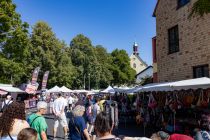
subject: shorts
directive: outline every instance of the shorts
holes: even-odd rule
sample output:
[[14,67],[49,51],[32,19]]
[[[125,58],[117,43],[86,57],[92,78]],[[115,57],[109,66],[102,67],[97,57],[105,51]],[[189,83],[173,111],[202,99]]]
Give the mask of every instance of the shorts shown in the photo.
[[63,128],[64,127],[68,126],[66,116],[65,114],[60,115],[62,116],[56,117],[55,117],[54,121],[55,119],[54,128],[57,128],[59,126],[59,122]]

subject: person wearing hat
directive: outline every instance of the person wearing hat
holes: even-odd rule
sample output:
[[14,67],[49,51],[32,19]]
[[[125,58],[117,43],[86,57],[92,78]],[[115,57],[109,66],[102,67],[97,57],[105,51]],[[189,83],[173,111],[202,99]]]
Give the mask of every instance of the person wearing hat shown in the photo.
[[13,101],[12,100],[11,94],[9,92],[6,97],[6,98],[2,104],[2,107],[1,112],[3,112],[7,107],[8,105],[9,107],[9,103],[10,105]]
[[38,140],[47,140],[47,136],[46,132],[48,127],[45,119],[43,116],[45,113],[46,115],[47,107],[47,103],[43,101],[39,101],[37,104],[37,109],[38,109],[37,113],[35,113],[29,116],[28,120],[30,127],[35,129],[37,131],[38,135]]

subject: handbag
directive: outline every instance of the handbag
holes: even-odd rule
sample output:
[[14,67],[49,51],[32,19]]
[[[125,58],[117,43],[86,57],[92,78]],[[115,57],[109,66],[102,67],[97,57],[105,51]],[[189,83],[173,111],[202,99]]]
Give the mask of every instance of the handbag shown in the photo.
[[201,105],[201,95],[200,93],[198,100],[196,104],[197,107],[200,107]]
[[[202,96],[201,101],[201,106],[204,107],[208,107],[208,101],[206,100],[204,100],[204,94],[202,90],[201,92]],[[205,97],[205,99],[206,99],[206,98]]]

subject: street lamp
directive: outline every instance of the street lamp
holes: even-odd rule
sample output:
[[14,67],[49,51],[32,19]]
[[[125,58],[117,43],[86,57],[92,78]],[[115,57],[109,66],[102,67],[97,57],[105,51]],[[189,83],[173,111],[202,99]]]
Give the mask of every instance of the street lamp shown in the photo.
[[84,91],[85,89],[85,73],[84,75]]
[[88,74],[89,78],[89,92],[90,90],[90,73]]

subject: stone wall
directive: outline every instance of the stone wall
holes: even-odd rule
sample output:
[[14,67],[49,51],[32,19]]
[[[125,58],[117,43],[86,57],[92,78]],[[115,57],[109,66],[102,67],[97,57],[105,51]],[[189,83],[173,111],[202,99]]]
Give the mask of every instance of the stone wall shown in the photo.
[[[203,65],[204,64],[208,64],[210,70],[210,14],[206,15],[203,17],[196,16],[189,19],[188,17],[194,2],[198,0],[192,0],[186,5],[178,9],[177,8],[177,0],[160,0],[160,1],[156,10],[156,28],[157,36],[156,34],[157,60],[157,68],[158,82],[173,81],[193,78],[193,66]],[[179,32],[179,52],[174,53],[170,54],[168,52],[168,29],[178,24]]]

